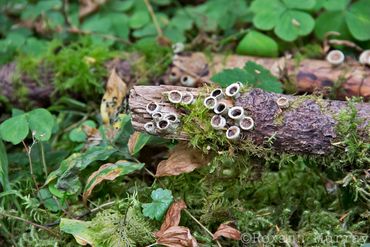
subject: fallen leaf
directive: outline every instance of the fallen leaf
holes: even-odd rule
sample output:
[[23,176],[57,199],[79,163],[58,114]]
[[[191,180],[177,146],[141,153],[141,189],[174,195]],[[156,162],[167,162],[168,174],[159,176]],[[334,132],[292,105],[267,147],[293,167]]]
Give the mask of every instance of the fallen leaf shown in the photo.
[[219,237],[223,237],[235,240],[239,240],[241,239],[241,235],[240,231],[231,226],[232,224],[232,222],[225,222],[219,226],[217,230],[213,235],[213,239],[215,240],[221,238]]
[[137,154],[147,143],[151,137],[151,136],[145,133],[135,131],[130,137],[128,143],[128,149],[130,154],[133,155]]
[[191,234],[189,229],[185,227],[181,226],[173,226],[164,231],[161,237],[157,238],[157,244],[159,244],[170,247],[197,247],[198,245],[196,240]]
[[181,211],[186,208],[186,205],[184,201],[183,200],[179,200],[179,201],[174,202],[167,211],[164,222],[162,224],[160,229],[156,234],[155,232],[155,236],[159,238],[161,236],[162,236],[165,231],[171,227],[179,225],[181,216]]
[[169,176],[174,176],[179,175],[183,173],[189,173],[198,168],[203,166],[208,163],[208,159],[200,152],[187,146],[185,143],[180,143],[172,150],[170,154],[168,159],[160,162],[157,168],[156,177]]
[[87,200],[95,186],[105,180],[109,180],[111,181],[118,177],[119,176],[125,175],[137,170],[141,169],[144,165],[143,163],[137,163],[131,162],[124,160],[120,160],[113,164],[114,163],[108,163],[104,165],[101,166],[98,170],[91,174],[86,183],[85,189],[83,195],[83,200],[85,204]]
[[95,246],[94,234],[95,233],[90,230],[91,224],[91,222],[85,222],[83,221],[64,218],[61,218],[60,225],[60,230],[63,232],[68,233],[73,235],[76,240],[77,243],[84,246],[88,244],[94,247]]
[[101,102],[100,111],[102,119],[104,124],[110,124],[111,120],[113,120],[118,115],[119,111],[127,93],[127,86],[122,80],[116,73],[114,68],[111,73],[106,86],[106,90]]

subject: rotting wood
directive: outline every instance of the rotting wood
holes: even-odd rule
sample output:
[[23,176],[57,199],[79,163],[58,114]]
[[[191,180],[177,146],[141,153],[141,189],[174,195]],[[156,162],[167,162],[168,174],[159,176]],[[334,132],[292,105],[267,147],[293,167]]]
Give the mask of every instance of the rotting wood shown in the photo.
[[[336,132],[337,118],[339,113],[343,110],[349,110],[348,103],[344,101],[326,100],[303,96],[298,96],[284,95],[266,92],[260,89],[252,89],[236,99],[235,105],[243,107],[248,115],[254,119],[255,127],[253,131],[244,131],[246,137],[252,139],[256,145],[261,145],[269,138],[274,137],[273,148],[282,152],[316,154],[326,154],[330,153],[333,147],[332,143],[336,142],[339,136]],[[175,112],[180,115],[183,114],[181,108],[177,108],[166,100],[164,96],[166,92],[173,90],[192,92],[195,96],[199,95],[201,89],[173,86],[136,86],[130,91],[129,105],[132,116],[132,123],[134,128],[139,131],[144,131],[144,124],[152,120],[151,116],[146,112],[146,105],[151,102],[160,102],[163,112]],[[359,128],[363,129],[370,124],[370,104],[364,103],[356,103],[357,117],[363,121]],[[160,136],[167,138],[183,140],[190,140],[186,133],[180,131],[180,133],[165,133]],[[276,103],[277,99],[282,96],[286,97],[289,101],[291,106],[285,109],[280,109]],[[360,138],[369,138],[365,135]],[[282,121],[277,121],[278,117]]]
[[362,96],[369,101],[370,97],[370,68],[363,65],[354,60],[348,59],[342,65],[334,66],[324,60],[303,59],[302,61],[283,57],[281,58],[265,58],[235,55],[230,55],[214,54],[208,59],[204,53],[197,52],[195,53],[185,53],[176,55],[171,66],[163,77],[164,83],[170,85],[180,85],[180,78],[186,76],[196,77],[200,85],[202,80],[208,81],[215,74],[225,69],[242,68],[246,62],[251,61],[261,65],[270,70],[273,75],[277,77],[282,81],[290,81],[296,88],[297,92],[306,92],[311,93],[317,90],[325,92],[327,88],[334,89],[335,96],[339,99],[343,99],[347,96]]

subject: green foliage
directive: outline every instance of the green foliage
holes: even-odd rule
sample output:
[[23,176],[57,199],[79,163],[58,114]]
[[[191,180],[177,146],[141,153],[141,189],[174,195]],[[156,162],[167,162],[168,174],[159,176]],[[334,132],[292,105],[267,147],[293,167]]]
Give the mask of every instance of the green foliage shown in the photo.
[[239,54],[251,55],[265,57],[274,57],[278,56],[278,46],[276,42],[271,38],[268,36],[256,31],[250,31],[250,32],[246,34],[242,40],[239,43],[235,51]]
[[143,209],[143,215],[150,218],[155,220],[160,221],[163,217],[173,200],[172,192],[169,190],[160,188],[155,190],[151,193],[152,202],[150,203],[145,203],[142,205]]
[[72,92],[77,94],[82,93],[88,98],[89,97],[103,92],[103,86],[102,82],[107,73],[104,63],[110,58],[112,57],[113,53],[109,51],[107,46],[101,45],[98,46],[93,44],[90,39],[83,39],[66,47],[57,41],[50,43],[48,47],[48,51],[38,58],[36,59],[29,56],[20,56],[19,59],[18,70],[32,76],[36,81],[43,82],[39,76],[41,76],[38,72],[39,66],[46,66],[54,71],[54,78],[53,82],[57,92],[62,93]]
[[262,66],[257,64],[253,62],[247,62],[243,69],[235,68],[237,69],[227,69],[213,76],[211,79],[215,82],[224,87],[234,82],[239,81],[246,85],[253,87],[260,88],[266,91],[281,93],[282,91],[282,86],[278,79],[271,75],[271,73]]
[[106,160],[114,153],[118,150],[110,146],[93,146],[83,153],[75,153],[70,156],[61,163],[59,168],[51,173],[49,175],[45,183],[47,184],[54,180],[58,178],[56,188],[62,191],[72,193],[76,193],[81,187],[78,176],[80,171],[84,170],[88,166],[92,163],[99,160]]
[[9,176],[8,171],[8,165],[9,167],[8,159],[5,147],[2,141],[0,139],[0,182],[2,187],[5,192],[10,190]]
[[37,140],[40,141],[47,141],[50,139],[54,125],[54,117],[45,109],[40,108],[31,111],[27,113],[23,113],[15,116],[3,122],[0,126],[0,134],[3,140],[11,142],[15,145],[23,141],[28,135],[30,129],[33,137]]
[[138,246],[145,246],[155,242],[153,234],[152,235],[153,230],[141,213],[137,200],[135,204],[127,208],[125,214],[120,213],[123,210],[111,209],[105,210],[99,213],[90,221],[82,221],[63,218],[61,220],[60,227],[63,232],[71,234],[75,237],[78,243],[82,243],[86,242],[92,245],[105,247]]
[[322,39],[326,32],[333,31],[339,32],[341,38],[349,38],[351,34],[355,39],[362,41],[370,40],[370,36],[369,32],[364,30],[370,30],[370,0],[361,0],[350,4],[350,1],[346,0],[342,0],[340,1],[327,1],[323,6],[326,11],[319,16],[317,20],[315,28],[315,32],[318,37]]
[[306,1],[302,0],[298,1],[286,0],[254,0],[251,6],[251,10],[256,14],[253,19],[253,23],[258,29],[265,30],[269,30],[274,29],[275,34],[280,38],[286,41],[294,41],[300,36],[308,35],[313,30],[315,22],[311,15],[305,11],[310,10],[315,6],[315,0],[310,0]]

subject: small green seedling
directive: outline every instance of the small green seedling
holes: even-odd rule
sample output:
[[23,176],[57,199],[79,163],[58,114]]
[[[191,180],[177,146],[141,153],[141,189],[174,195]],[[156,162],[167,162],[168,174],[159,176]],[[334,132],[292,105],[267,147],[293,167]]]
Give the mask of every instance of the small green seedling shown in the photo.
[[0,126],[0,135],[3,140],[11,143],[16,145],[23,141],[28,135],[30,131],[35,140],[40,141],[47,141],[50,139],[55,122],[54,118],[50,112],[45,109],[39,108],[26,113],[19,112],[9,119],[3,122]]

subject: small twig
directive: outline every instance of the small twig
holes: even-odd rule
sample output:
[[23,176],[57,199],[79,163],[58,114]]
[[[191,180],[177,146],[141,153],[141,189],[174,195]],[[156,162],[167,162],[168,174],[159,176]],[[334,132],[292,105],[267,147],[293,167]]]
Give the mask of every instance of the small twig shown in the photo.
[[27,220],[20,217],[8,214],[1,212],[0,211],[0,215],[1,215],[5,217],[15,219],[26,223],[34,226],[35,227],[42,229],[46,231],[55,236],[59,237],[61,236],[57,233],[51,230],[44,226]]
[[[202,228],[213,238],[213,236],[212,232],[211,232],[200,222],[186,209],[183,209],[184,212],[191,218]],[[221,247],[223,246],[219,243],[219,241],[218,240],[215,240],[218,246]]]
[[157,32],[159,37],[163,37],[163,32],[156,17],[156,16],[150,3],[149,0],[144,0],[146,6],[152,19]]

